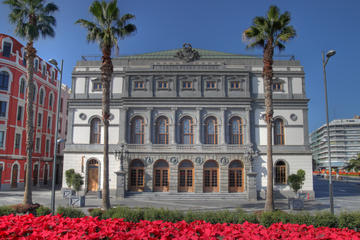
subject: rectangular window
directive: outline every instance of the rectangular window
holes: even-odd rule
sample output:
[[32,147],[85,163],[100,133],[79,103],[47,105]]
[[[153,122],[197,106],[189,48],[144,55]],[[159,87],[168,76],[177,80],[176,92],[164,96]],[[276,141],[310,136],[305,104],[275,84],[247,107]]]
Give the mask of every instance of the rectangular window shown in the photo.
[[142,81],[136,81],[135,84],[135,89],[144,89],[144,82]]
[[5,131],[0,131],[0,148],[3,148],[4,146]]
[[207,86],[206,84],[207,88],[208,89],[215,89],[216,87],[216,81],[207,81]]
[[20,147],[21,138],[21,134],[18,134],[18,132],[15,136],[15,149],[19,149]]
[[42,126],[42,113],[38,113],[37,126],[40,127]]
[[38,70],[38,63],[39,63],[37,59],[36,58],[34,65],[34,72],[37,72]]
[[168,89],[168,82],[164,81],[159,81],[158,84],[158,88],[163,89]]
[[0,117],[6,117],[6,112],[7,102],[5,101],[0,101]]
[[21,80],[20,85],[20,94],[24,94],[25,92],[25,80],[21,79],[20,82]]
[[60,112],[64,111],[63,110],[63,98],[61,98],[60,105]]
[[50,144],[50,140],[48,139],[46,139],[46,144],[45,149],[46,153],[49,153]]
[[192,81],[184,81],[183,84],[183,89],[191,89],[192,87]]
[[102,83],[100,82],[93,82],[93,91],[101,91],[102,89]]
[[273,83],[272,86],[272,90],[275,92],[280,92],[284,89],[283,88],[281,83]]
[[22,120],[23,111],[23,107],[22,106],[18,106],[17,120],[20,121]]
[[46,74],[46,67],[44,64],[42,67],[42,77],[45,78]]
[[240,89],[241,87],[241,85],[239,81],[232,81],[230,84],[231,89]]
[[51,120],[51,116],[48,116],[47,123],[47,129],[51,130],[49,129],[51,129],[51,124],[52,126],[51,122],[52,118]]
[[3,47],[3,54],[1,54],[5,57],[10,57],[11,49],[11,43],[7,42],[4,42]]
[[53,70],[51,73],[51,78],[54,82],[55,78],[55,72]]
[[40,152],[40,139],[41,141],[40,137],[38,137],[36,138],[35,147],[35,152]]

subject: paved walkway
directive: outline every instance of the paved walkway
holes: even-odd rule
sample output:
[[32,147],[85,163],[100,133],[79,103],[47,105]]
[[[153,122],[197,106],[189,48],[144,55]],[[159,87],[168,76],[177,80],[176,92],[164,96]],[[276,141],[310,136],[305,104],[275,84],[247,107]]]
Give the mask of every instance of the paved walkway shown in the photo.
[[[206,210],[233,210],[237,208],[241,208],[247,211],[251,212],[263,209],[265,204],[264,200],[250,202],[246,200],[239,200],[233,199],[223,200],[225,199],[217,200],[175,200],[171,201],[153,200],[141,200],[131,199],[117,200],[111,197],[111,202],[112,206],[121,205],[131,207],[150,207],[183,210],[203,211]],[[335,213],[339,213],[343,211],[360,211],[360,179],[348,182],[344,181],[334,181],[334,197]],[[328,181],[320,177],[314,176],[314,187],[316,194],[316,200],[312,201],[305,201],[305,206],[304,210],[312,212],[316,211],[329,210]],[[9,205],[21,203],[23,198],[23,191],[0,191],[0,205]],[[33,193],[33,201],[46,206],[50,206],[51,191],[47,190],[35,190]],[[88,208],[96,208],[101,206],[101,199],[97,199],[96,195],[86,195],[86,207],[82,209],[86,213]],[[275,200],[275,207],[282,210],[289,211],[288,207],[288,203],[286,199]],[[60,191],[56,191],[56,206],[67,206],[67,200],[62,198]]]

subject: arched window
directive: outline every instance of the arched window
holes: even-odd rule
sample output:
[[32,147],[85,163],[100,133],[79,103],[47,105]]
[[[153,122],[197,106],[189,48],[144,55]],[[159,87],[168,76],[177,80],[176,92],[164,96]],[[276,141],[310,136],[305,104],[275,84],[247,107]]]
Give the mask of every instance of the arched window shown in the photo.
[[133,118],[131,122],[131,143],[134,144],[144,144],[144,122],[143,118],[138,116],[138,117]]
[[193,122],[191,117],[183,117],[180,122],[181,130],[180,128],[181,138],[181,144],[193,144]]
[[13,43],[7,42],[4,41],[3,44],[3,49],[2,54],[4,57],[8,57],[9,58],[11,54],[12,44]]
[[5,71],[1,71],[0,74],[0,90],[8,91],[9,77],[9,73]]
[[275,166],[275,184],[284,184],[288,183],[286,181],[286,163],[285,165],[284,161],[278,161]]
[[101,120],[99,118],[95,118],[91,120],[91,124],[90,139],[90,144],[100,144],[101,132]]
[[159,144],[167,144],[169,143],[168,136],[168,119],[165,117],[159,117],[156,122],[156,135],[155,133],[156,139],[156,143]]
[[229,122],[230,144],[239,144],[239,145],[243,144],[243,123],[241,118],[239,117],[232,117]]
[[38,71],[39,61],[40,60],[36,59],[34,61],[34,72],[37,72]]
[[20,84],[20,90],[19,88],[20,94],[25,94],[25,80],[22,78],[21,77]]
[[44,90],[42,89],[40,89],[39,96],[39,103],[41,106],[44,102]]
[[42,77],[45,78],[46,76],[46,66],[44,63],[42,66]]
[[53,103],[53,95],[54,94],[50,93],[49,98],[49,106],[52,107]]
[[205,121],[205,144],[218,144],[218,130],[217,121],[215,117],[208,117]]
[[274,122],[274,145],[284,145],[284,124],[282,119],[276,119]]

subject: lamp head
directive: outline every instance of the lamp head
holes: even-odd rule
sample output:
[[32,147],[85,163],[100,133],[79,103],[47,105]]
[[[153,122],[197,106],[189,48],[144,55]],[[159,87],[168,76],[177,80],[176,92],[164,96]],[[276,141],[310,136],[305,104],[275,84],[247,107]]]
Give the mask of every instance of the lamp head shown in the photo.
[[329,50],[326,55],[327,57],[328,58],[329,58],[337,53],[336,52],[335,50]]
[[58,64],[56,60],[54,59],[49,59],[49,63],[53,64],[54,66],[58,66]]

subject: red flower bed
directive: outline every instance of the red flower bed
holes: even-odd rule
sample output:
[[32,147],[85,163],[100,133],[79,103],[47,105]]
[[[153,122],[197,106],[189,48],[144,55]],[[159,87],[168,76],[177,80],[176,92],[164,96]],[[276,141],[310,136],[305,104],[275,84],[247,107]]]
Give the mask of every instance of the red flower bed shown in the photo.
[[125,222],[121,219],[114,219],[100,220],[90,217],[70,219],[59,216],[49,216],[35,217],[31,215],[18,216],[10,215],[0,217],[0,239],[107,239],[181,239],[260,239],[328,239],[347,239],[360,240],[360,233],[351,230],[322,227],[318,228],[311,226],[292,224],[287,224],[277,223],[268,228],[255,224],[245,222],[244,224],[212,224],[201,221],[197,221],[190,223],[183,221],[174,223],[159,221],[142,221],[138,223],[133,223]]

